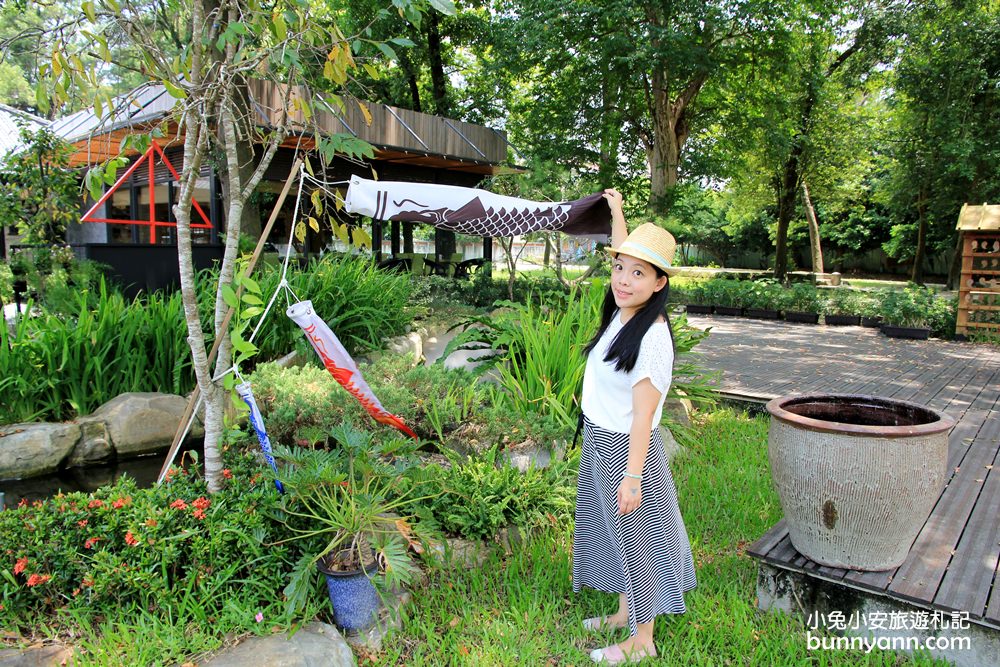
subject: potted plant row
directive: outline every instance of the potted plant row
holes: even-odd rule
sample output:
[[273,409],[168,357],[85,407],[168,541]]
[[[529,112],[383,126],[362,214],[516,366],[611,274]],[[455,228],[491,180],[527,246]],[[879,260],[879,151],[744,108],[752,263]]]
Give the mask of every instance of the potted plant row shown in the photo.
[[895,290],[885,293],[881,305],[881,309],[884,315],[884,322],[881,327],[882,333],[890,337],[922,340],[926,340],[931,332],[931,325],[936,308],[936,299],[932,289],[915,285],[911,285],[903,290]]
[[781,292],[781,307],[784,312],[785,321],[814,324],[818,323],[821,308],[819,295],[815,286],[807,283],[796,283]]

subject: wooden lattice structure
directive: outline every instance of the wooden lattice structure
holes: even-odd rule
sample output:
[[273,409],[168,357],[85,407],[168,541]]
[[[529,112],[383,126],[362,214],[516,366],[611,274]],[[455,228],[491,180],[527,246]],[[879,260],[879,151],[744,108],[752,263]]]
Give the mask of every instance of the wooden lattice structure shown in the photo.
[[991,332],[1000,333],[1000,205],[984,205],[974,206],[965,204],[961,210],[957,227],[961,235],[962,249],[962,264],[956,330],[956,334],[982,333]]

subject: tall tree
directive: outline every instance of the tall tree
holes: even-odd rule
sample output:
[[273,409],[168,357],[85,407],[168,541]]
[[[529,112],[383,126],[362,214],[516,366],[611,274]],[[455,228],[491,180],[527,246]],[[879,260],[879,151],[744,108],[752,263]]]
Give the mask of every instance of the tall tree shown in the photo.
[[983,47],[1000,41],[1000,15],[995,2],[968,2],[961,0],[936,0],[925,4],[917,15],[908,36],[906,48],[896,71],[894,109],[898,134],[894,143],[892,191],[897,217],[892,239],[886,244],[887,250],[899,259],[912,258],[911,281],[923,282],[927,251],[952,252],[956,245],[954,227],[961,204],[1000,200],[1000,75],[1000,49]]
[[[145,3],[131,0],[84,0],[79,16],[49,33],[50,43],[41,48],[52,57],[40,70],[40,81],[61,105],[74,93],[91,98],[99,115],[112,108],[107,93],[97,87],[100,68],[89,67],[80,54],[97,53],[105,62],[113,59],[109,34],[117,45],[142,55],[142,72],[149,84],[162,84],[175,100],[172,116],[183,138],[184,154],[178,201],[174,208],[177,230],[181,289],[194,370],[205,407],[205,472],[210,492],[222,486],[220,444],[225,393],[216,378],[225,374],[234,363],[255,353],[252,344],[225,333],[224,322],[232,297],[243,209],[285,138],[292,132],[313,134],[321,156],[329,156],[336,148],[353,156],[372,153],[370,147],[347,136],[326,137],[309,124],[315,97],[296,87],[314,63],[320,63],[321,75],[330,88],[346,84],[357,65],[353,52],[366,38],[346,35],[325,8],[302,0],[283,0],[264,6],[252,0],[166,0],[166,15],[180,18],[190,39],[176,57],[149,26]],[[202,166],[213,152],[221,155],[227,166],[225,249],[215,290],[214,312],[209,332],[202,329],[196,298],[197,280],[192,261],[191,206]],[[270,108],[246,110],[245,94],[251,79],[262,79],[276,86],[281,98]],[[252,168],[244,170],[237,147],[245,137],[260,149]],[[220,342],[215,368],[210,367],[206,342],[211,337]],[[264,128],[251,117],[261,110],[270,117]]]
[[[780,27],[786,3],[713,0],[683,0],[669,3],[612,1],[575,3],[571,8],[553,0],[510,0],[501,11],[518,43],[508,62],[521,73],[531,91],[529,101],[536,111],[531,119],[542,138],[547,133],[575,134],[579,153],[598,163],[603,175],[617,171],[621,157],[615,149],[629,150],[631,141],[644,154],[649,181],[649,208],[662,212],[669,205],[670,193],[681,175],[685,146],[698,122],[698,99],[713,79],[770,39],[770,32]],[[562,121],[559,125],[548,122],[548,117]]]

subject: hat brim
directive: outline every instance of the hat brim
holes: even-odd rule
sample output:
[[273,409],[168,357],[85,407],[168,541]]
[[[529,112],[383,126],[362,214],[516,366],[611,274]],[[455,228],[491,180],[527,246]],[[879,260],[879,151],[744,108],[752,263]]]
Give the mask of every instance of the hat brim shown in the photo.
[[624,254],[628,256],[637,258],[657,267],[669,276],[676,276],[681,272],[681,268],[675,267],[666,268],[654,258],[644,253],[640,250],[632,250],[624,251],[614,248],[608,248],[604,251],[613,258],[617,258],[618,254]]

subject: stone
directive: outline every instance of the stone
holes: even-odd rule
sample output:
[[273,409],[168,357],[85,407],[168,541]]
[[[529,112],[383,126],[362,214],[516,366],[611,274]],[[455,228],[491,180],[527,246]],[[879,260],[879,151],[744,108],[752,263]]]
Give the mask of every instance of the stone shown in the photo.
[[675,456],[680,452],[682,448],[677,442],[669,429],[660,426],[661,434],[663,439],[665,456],[668,464],[672,461]]
[[503,451],[502,456],[514,467],[522,472],[526,472],[532,467],[540,469],[549,467],[553,460],[560,461],[565,453],[566,443],[557,443],[551,448],[534,445]]
[[665,398],[663,408],[663,417],[683,427],[691,427],[691,422],[690,415],[693,411],[693,407],[692,403],[689,399],[681,398]]
[[277,634],[260,637],[252,637],[202,663],[202,667],[330,667],[353,666],[357,664],[354,654],[342,635],[333,625],[319,622],[314,622],[305,626],[293,635]]
[[50,667],[73,664],[73,658],[74,652],[72,648],[59,644],[51,644],[28,647],[23,649],[0,649],[0,667]]
[[72,452],[81,434],[80,425],[73,423],[39,423],[37,424],[17,424],[0,427],[0,479],[17,479],[50,473],[58,469]]
[[409,355],[415,362],[419,360],[423,357],[423,339],[419,331],[414,331],[388,340],[386,346],[386,350],[393,355]]
[[106,461],[112,458],[114,453],[106,423],[102,420],[89,417],[85,417],[77,420],[81,430],[81,436],[66,462],[67,467],[85,466]]
[[[187,402],[182,396],[149,392],[124,393],[103,405],[90,417],[105,422],[114,448],[119,457],[134,456],[166,450],[170,445],[187,407]],[[188,437],[202,437],[205,431],[196,418]]]
[[446,538],[445,543],[435,543],[430,546],[428,556],[436,559],[440,562],[463,568],[480,568],[492,551],[491,547],[480,542],[468,540],[461,538]]

